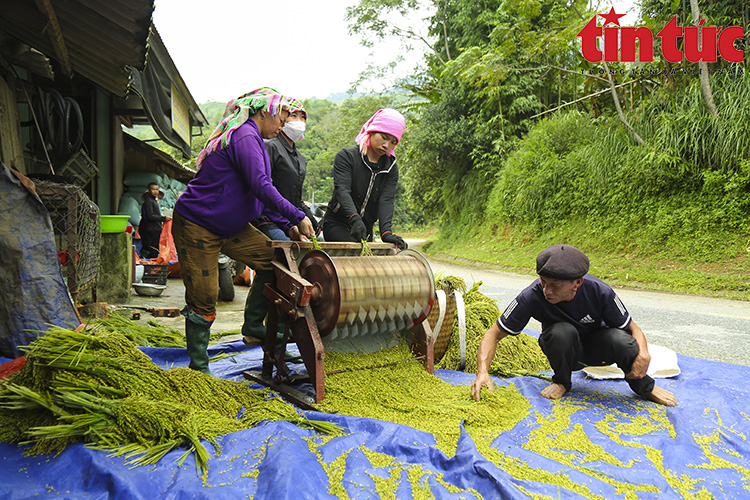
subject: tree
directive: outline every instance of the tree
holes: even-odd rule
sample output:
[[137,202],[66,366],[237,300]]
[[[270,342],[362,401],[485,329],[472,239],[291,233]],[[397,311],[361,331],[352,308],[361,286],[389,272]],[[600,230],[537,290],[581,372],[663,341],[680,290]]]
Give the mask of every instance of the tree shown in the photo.
[[[701,84],[702,93],[708,109],[711,114],[715,116],[717,115],[717,110],[709,80],[708,65],[704,60],[699,60],[699,76]],[[696,27],[700,27],[701,16],[697,0],[690,0],[690,3],[692,15],[692,21]],[[701,47],[703,46],[703,41],[702,30],[698,29],[698,42]]]

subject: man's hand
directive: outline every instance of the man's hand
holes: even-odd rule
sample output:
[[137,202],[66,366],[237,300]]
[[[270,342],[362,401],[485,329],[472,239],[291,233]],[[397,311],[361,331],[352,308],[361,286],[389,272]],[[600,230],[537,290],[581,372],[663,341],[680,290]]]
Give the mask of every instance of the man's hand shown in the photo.
[[301,234],[297,226],[293,226],[289,231],[288,234],[289,238],[293,241],[301,241],[306,242],[310,240],[302,234]]
[[366,226],[359,215],[355,214],[351,220],[352,224],[350,230],[350,235],[358,242],[367,239],[367,230]]
[[403,238],[389,231],[381,235],[381,239],[383,242],[395,244],[399,249],[403,250],[408,248],[407,243],[403,239]]
[[481,395],[481,387],[488,387],[490,391],[494,391],[494,385],[488,373],[477,374],[477,377],[473,383],[471,389],[471,396],[475,401],[480,401]]
[[645,377],[647,373],[651,358],[649,353],[644,349],[640,349],[638,354],[631,367],[631,371],[624,376],[629,379],[639,379]]
[[308,217],[304,217],[298,225],[298,229],[300,233],[308,238],[314,237],[315,233],[312,223]]
[[477,375],[476,379],[472,385],[471,394],[472,398],[479,402],[480,398],[481,387],[488,387],[492,390],[494,390],[492,381],[489,374],[490,365],[496,351],[497,343],[507,334],[499,328],[496,323],[494,323],[485,333],[480,343],[477,354]]
[[639,352],[632,365],[630,372],[625,375],[626,378],[631,379],[638,379],[646,377],[651,358],[648,349],[645,337],[641,329],[631,319],[631,321],[627,328],[637,343],[639,348]]

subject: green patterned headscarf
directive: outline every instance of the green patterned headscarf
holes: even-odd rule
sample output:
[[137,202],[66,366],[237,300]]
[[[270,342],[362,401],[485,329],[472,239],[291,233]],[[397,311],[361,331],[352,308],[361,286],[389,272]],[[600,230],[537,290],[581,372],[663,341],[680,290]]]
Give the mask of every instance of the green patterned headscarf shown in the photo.
[[234,131],[247,121],[250,117],[260,110],[265,111],[275,116],[288,106],[286,98],[275,90],[267,87],[262,87],[239,97],[229,102],[225,109],[222,120],[210,137],[197,159],[196,166],[200,167],[205,158],[215,151],[228,145]]
[[286,97],[289,107],[289,113],[300,112],[304,115],[305,119],[307,118],[307,114],[302,102],[297,99],[287,96]]

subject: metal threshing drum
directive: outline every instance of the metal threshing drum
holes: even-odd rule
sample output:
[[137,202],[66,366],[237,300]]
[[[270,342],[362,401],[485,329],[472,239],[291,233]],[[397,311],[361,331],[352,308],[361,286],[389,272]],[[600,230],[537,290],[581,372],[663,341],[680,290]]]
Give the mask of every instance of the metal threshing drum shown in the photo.
[[342,352],[371,351],[394,345],[396,341],[395,333],[407,330],[425,319],[432,308],[435,298],[435,282],[429,263],[420,253],[412,250],[404,250],[392,256],[352,257],[331,257],[321,250],[313,250],[306,254],[299,265],[300,275],[314,285],[311,307],[319,332],[327,349]]

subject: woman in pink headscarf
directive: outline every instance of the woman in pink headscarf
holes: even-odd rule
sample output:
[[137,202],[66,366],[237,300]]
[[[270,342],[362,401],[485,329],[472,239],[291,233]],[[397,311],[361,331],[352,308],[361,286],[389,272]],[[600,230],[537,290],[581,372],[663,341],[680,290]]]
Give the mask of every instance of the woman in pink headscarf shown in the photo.
[[405,128],[405,120],[402,114],[390,107],[378,111],[364,124],[356,139],[358,145],[340,150],[334,159],[334,191],[323,222],[323,230],[325,241],[340,241],[359,242],[363,240],[372,241],[374,222],[379,221],[380,236],[382,241],[395,244],[401,249],[408,247],[404,239],[392,233],[392,222],[395,193],[398,179],[398,169],[393,151],[403,135]]

